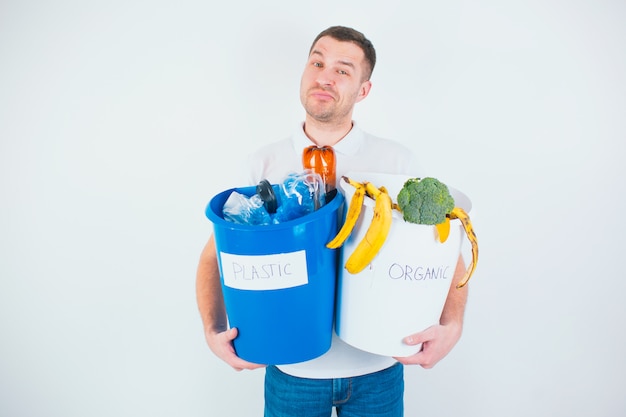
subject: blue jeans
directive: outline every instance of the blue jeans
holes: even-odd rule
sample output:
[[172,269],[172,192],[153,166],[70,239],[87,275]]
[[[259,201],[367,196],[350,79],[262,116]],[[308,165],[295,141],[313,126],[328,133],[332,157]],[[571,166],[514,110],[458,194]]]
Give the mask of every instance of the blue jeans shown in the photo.
[[397,363],[387,369],[361,376],[335,379],[312,379],[295,377],[284,373],[274,366],[266,367],[265,384],[265,417],[331,417],[332,407],[336,408],[337,416],[346,417],[403,417],[403,399],[404,385],[403,364]]

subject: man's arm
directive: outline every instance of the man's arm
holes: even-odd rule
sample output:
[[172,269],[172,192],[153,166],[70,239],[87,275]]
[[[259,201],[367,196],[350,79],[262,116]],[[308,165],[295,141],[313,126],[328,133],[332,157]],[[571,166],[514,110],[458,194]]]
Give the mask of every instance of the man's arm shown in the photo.
[[238,335],[236,328],[229,329],[220,280],[214,236],[210,237],[201,254],[197,270],[196,283],[196,297],[207,343],[214,354],[238,371],[245,369],[253,369],[265,366],[248,362],[241,359],[236,355],[232,342]]
[[461,255],[459,256],[452,282],[444,307],[439,324],[432,326],[421,332],[412,335],[405,338],[404,342],[409,345],[416,345],[422,343],[422,347],[421,351],[412,356],[396,358],[399,362],[407,365],[412,364],[416,364],[428,369],[434,366],[449,353],[461,337],[463,325],[463,320],[468,294],[468,286],[458,289],[457,285],[465,274],[465,264]]

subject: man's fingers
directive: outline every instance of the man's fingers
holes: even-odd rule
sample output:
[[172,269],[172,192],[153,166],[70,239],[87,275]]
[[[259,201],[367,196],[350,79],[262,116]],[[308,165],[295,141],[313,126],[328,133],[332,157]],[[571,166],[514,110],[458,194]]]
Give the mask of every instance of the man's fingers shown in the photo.
[[224,336],[229,343],[228,350],[229,352],[226,357],[223,358],[231,367],[237,371],[258,369],[267,366],[263,364],[258,364],[252,363],[238,357],[233,346],[232,341],[237,338],[238,334],[238,329],[234,327],[224,332]]
[[433,339],[435,330],[434,325],[425,330],[412,335],[408,336],[403,339],[403,342],[408,345],[417,345]]
[[238,329],[235,327],[233,327],[226,332],[226,336],[229,341],[231,341],[235,339],[238,335]]

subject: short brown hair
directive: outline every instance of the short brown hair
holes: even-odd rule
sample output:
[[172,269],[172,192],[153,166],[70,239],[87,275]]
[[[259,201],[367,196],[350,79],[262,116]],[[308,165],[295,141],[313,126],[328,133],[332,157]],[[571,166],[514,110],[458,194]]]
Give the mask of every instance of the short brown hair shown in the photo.
[[366,69],[364,74],[365,80],[369,80],[373,71],[376,61],[376,52],[374,47],[370,40],[365,37],[364,34],[352,28],[341,26],[331,26],[317,35],[311,46],[309,53],[312,51],[314,46],[321,37],[328,36],[339,41],[348,42],[352,42],[362,49],[364,53],[365,59],[369,67]]

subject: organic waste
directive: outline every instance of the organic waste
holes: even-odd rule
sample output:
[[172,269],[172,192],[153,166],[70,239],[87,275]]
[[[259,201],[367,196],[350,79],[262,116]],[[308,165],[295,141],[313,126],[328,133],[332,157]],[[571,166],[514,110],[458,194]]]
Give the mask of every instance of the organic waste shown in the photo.
[[346,270],[352,274],[356,274],[362,271],[375,257],[383,246],[388,236],[392,221],[392,214],[394,209],[402,213],[404,220],[411,223],[427,225],[432,225],[436,228],[439,242],[444,243],[449,236],[451,219],[459,219],[472,246],[472,261],[456,288],[461,288],[465,286],[476,269],[478,257],[478,242],[469,215],[460,207],[456,207],[454,200],[445,184],[433,177],[419,178],[409,178],[404,184],[398,195],[395,204],[384,186],[377,187],[369,181],[359,182],[343,175],[342,180],[354,187],[355,191],[350,201],[343,225],[333,239],[326,246],[331,249],[340,248],[351,234],[360,215],[365,197],[375,199],[374,213],[365,235],[348,258],[345,265]]
[[443,222],[448,214],[455,207],[455,202],[449,191],[448,187],[436,178],[428,177],[422,179],[416,178],[409,178],[404,184],[397,197],[397,203],[405,221],[418,224],[435,225]]

